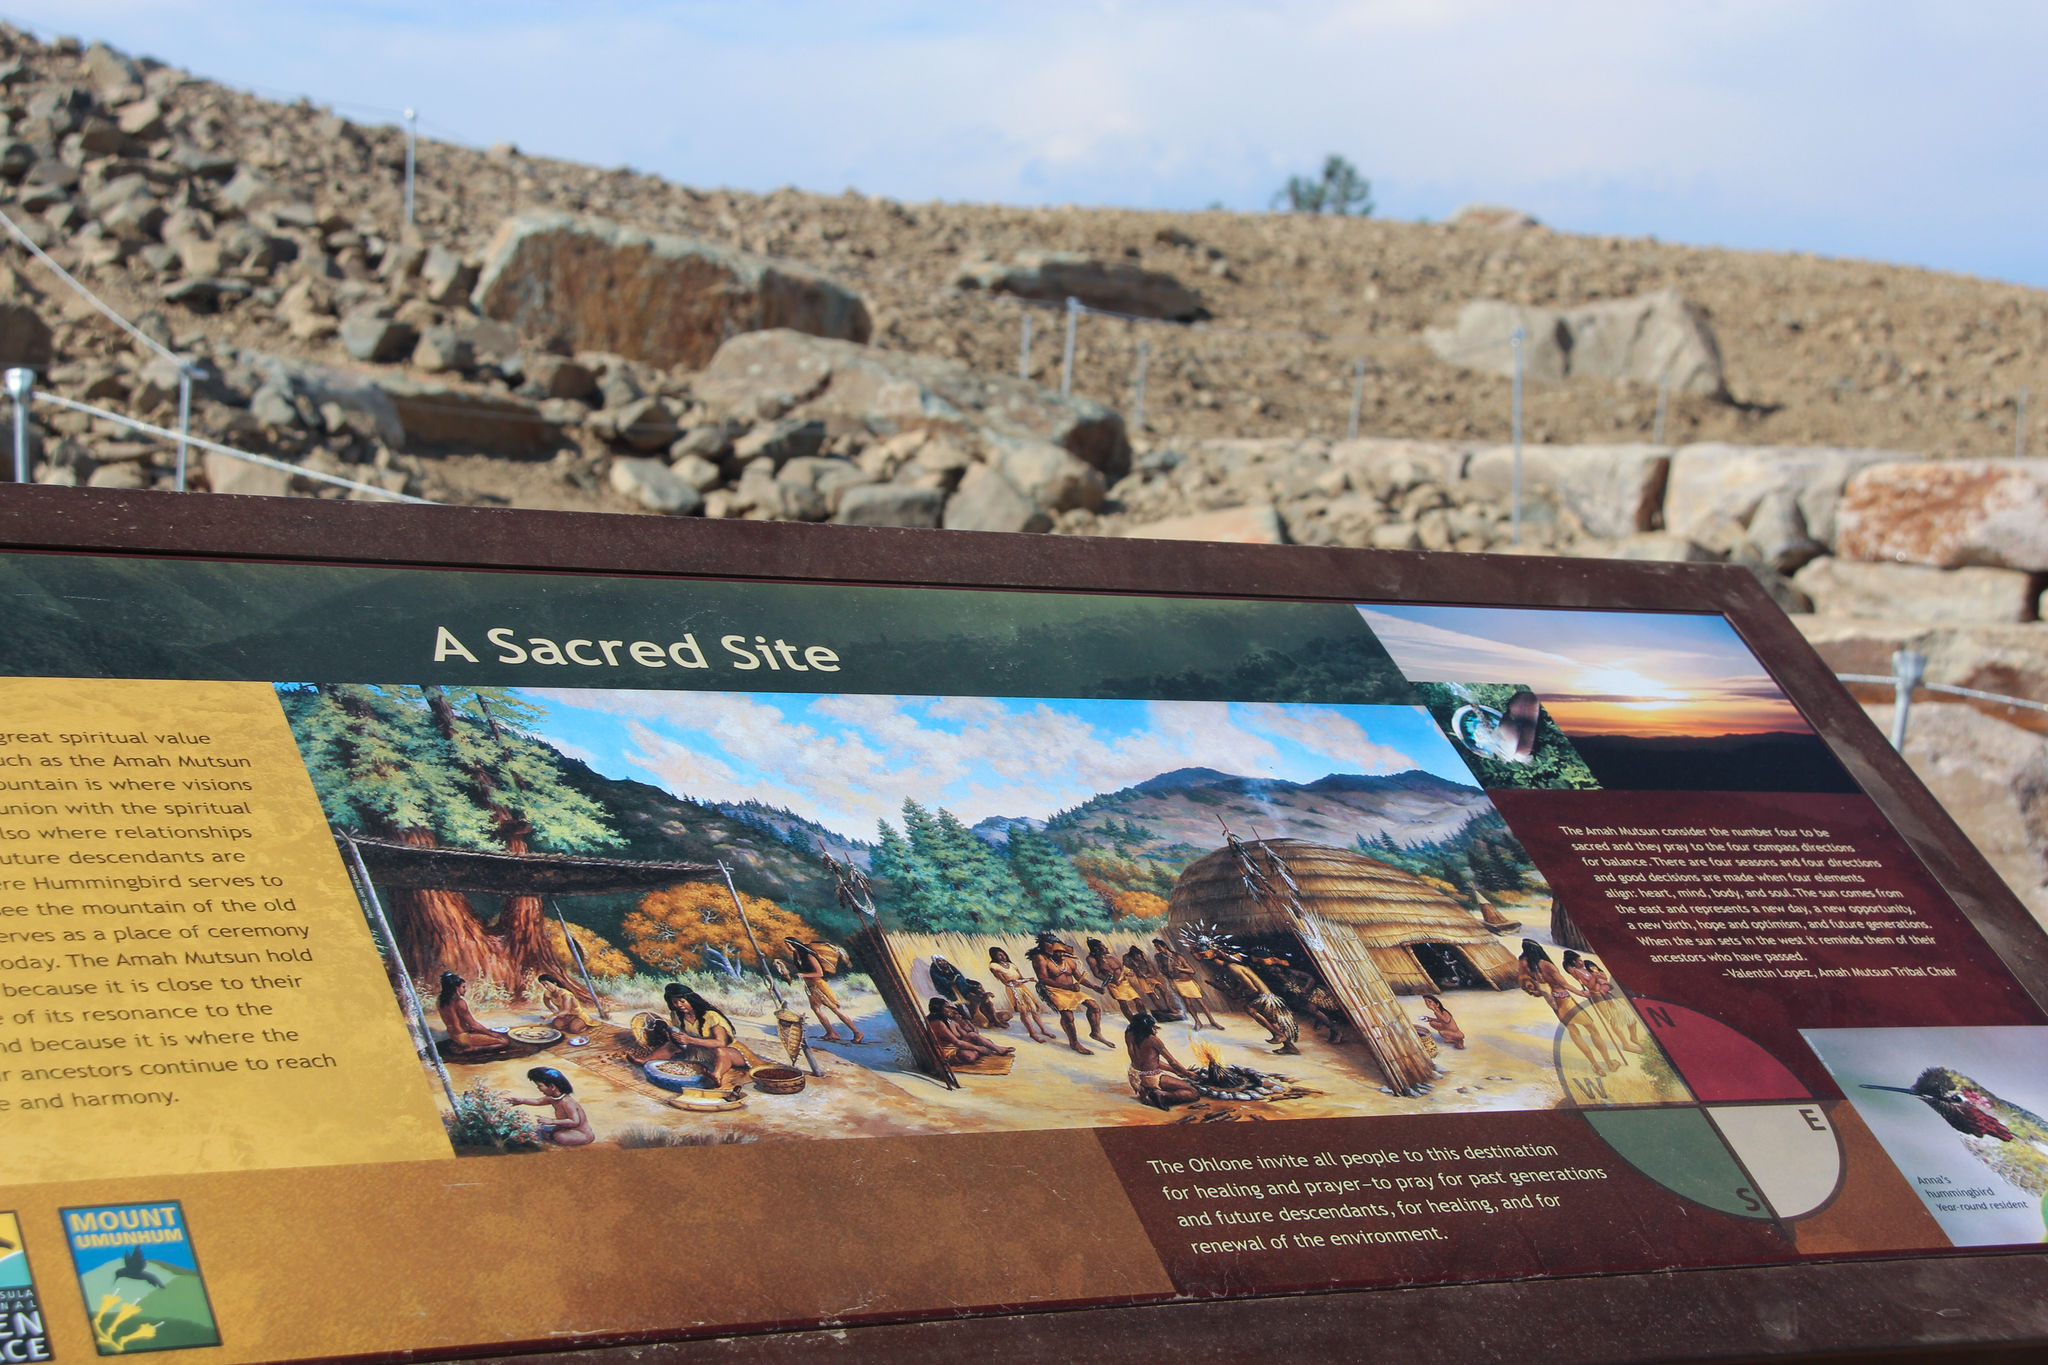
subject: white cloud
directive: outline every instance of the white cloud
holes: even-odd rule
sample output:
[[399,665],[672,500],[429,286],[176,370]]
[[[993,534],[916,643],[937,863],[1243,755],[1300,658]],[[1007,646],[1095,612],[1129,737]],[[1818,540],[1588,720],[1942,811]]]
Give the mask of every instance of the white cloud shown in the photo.
[[1329,756],[1334,770],[1370,774],[1390,773],[1420,767],[1415,760],[1403,752],[1373,739],[1368,731],[1352,717],[1326,707],[1283,705],[1248,712],[1247,722],[1260,731],[1280,737],[1315,752]]
[[[1418,766],[1408,756],[1374,739],[1354,717],[1327,707],[1157,700],[1141,704],[1144,726],[1113,735],[1049,703],[1022,703],[1015,709],[989,699],[832,695],[810,699],[792,714],[750,694],[548,689],[533,694],[556,705],[618,715],[630,743],[624,759],[676,794],[714,801],[759,801],[798,810],[845,834],[868,838],[880,818],[896,821],[905,798],[946,806],[970,824],[993,815],[1044,817],[1102,792],[1113,791],[1182,767],[1209,767],[1235,774],[1314,778],[1333,771],[1382,772]],[[1295,772],[1274,741],[1277,737],[1309,752],[1317,771]]]
[[2048,270],[2035,226],[2048,209],[2048,177],[2036,152],[2037,56],[2048,43],[2048,6],[2002,3],[1723,0],[1708,6],[1618,0],[1317,0],[995,5],[782,3],[389,6],[202,0],[17,0],[9,9],[36,27],[100,36],[231,82],[384,106],[420,105],[426,127],[478,145],[500,140],[600,165],[633,164],[696,185],[847,187],[898,197],[1260,208],[1288,173],[1311,170],[1326,151],[1346,153],[1374,180],[1384,214],[1438,216],[1471,199],[1512,202],[1564,227],[1907,260],[2042,281]]

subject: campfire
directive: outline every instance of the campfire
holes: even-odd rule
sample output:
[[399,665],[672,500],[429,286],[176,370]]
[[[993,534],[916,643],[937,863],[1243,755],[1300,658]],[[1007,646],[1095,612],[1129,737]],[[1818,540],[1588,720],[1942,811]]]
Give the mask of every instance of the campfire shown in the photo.
[[1225,1064],[1219,1055],[1198,1038],[1191,1038],[1191,1050],[1198,1065],[1193,1068],[1193,1081],[1198,1091],[1208,1098],[1220,1100],[1249,1101],[1271,1098],[1287,1090],[1290,1083],[1284,1078],[1244,1066]]

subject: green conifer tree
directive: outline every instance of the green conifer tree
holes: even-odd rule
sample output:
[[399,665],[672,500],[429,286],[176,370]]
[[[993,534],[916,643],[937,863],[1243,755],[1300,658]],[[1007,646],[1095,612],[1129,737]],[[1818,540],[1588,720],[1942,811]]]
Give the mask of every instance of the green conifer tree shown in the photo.
[[1052,839],[1019,824],[1009,832],[1008,868],[1021,888],[1031,928],[1060,927],[1079,929],[1109,929],[1114,921],[1108,907]]
[[[942,884],[937,870],[886,820],[879,821],[878,842],[871,859],[872,875],[891,884],[895,892],[889,903],[896,923],[905,931],[917,933],[939,932],[943,909]],[[913,802],[906,802],[906,821],[913,809],[921,820],[929,823],[929,816]]]

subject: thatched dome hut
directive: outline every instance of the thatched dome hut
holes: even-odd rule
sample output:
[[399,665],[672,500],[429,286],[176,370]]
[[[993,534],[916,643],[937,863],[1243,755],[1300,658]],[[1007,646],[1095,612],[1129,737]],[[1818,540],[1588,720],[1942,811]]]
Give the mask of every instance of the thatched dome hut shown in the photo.
[[[1322,953],[1310,948],[1327,978],[1336,965],[1369,966],[1397,993],[1418,994],[1483,982],[1502,989],[1516,984],[1517,958],[1482,921],[1429,882],[1357,852],[1295,839],[1274,839],[1246,845],[1262,863],[1268,855],[1276,857],[1294,880],[1300,906],[1328,945]],[[1197,860],[1182,872],[1169,901],[1168,924],[1176,933],[1183,926],[1207,924],[1238,937],[1295,931],[1284,911],[1248,892],[1235,853],[1227,846]]]

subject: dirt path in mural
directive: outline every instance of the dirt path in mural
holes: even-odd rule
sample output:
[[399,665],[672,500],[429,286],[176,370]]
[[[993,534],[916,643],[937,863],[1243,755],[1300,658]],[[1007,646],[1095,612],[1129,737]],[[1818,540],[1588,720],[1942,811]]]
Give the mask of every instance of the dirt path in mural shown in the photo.
[[[894,1024],[878,1003],[855,1015],[868,1043],[818,1043],[811,1048],[821,1071],[795,1096],[768,1095],[744,1086],[745,1107],[716,1113],[684,1113],[620,1058],[624,1032],[600,1026],[583,1049],[564,1043],[528,1058],[450,1067],[458,1090],[476,1080],[526,1098],[538,1094],[525,1074],[532,1066],[555,1065],[571,1077],[601,1142],[646,1146],[1222,1121],[1555,1108],[1593,1098],[1607,1104],[1671,1102],[1689,1098],[1643,1029],[1644,1054],[1623,1053],[1623,1066],[1599,1078],[1569,1043],[1560,1053],[1557,1021],[1544,1003],[1517,991],[1464,990],[1445,998],[1468,1037],[1465,1049],[1441,1048],[1437,1061],[1443,1073],[1428,1094],[1412,1098],[1390,1094],[1365,1049],[1356,1043],[1330,1045],[1304,1028],[1300,1056],[1274,1056],[1262,1028],[1243,1015],[1222,1013],[1223,1029],[1191,1032],[1185,1023],[1162,1027],[1169,1047],[1185,1065],[1199,1065],[1198,1046],[1207,1046],[1224,1062],[1285,1076],[1300,1093],[1289,1099],[1254,1102],[1214,1101],[1166,1112],[1138,1103],[1127,1084],[1122,1021],[1113,1014],[1103,1021],[1107,1047],[1082,1036],[1092,1055],[1077,1055],[1063,1042],[1033,1043],[1018,1024],[989,1036],[1018,1050],[1014,1069],[1006,1076],[963,1076],[956,1092],[915,1071]],[[783,1057],[770,1020],[734,1014],[742,1041],[768,1059]],[[530,1013],[501,1009],[481,1013],[493,1027],[537,1021]],[[1604,1098],[1585,1090],[1593,1080],[1605,1085]]]

